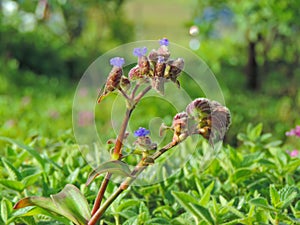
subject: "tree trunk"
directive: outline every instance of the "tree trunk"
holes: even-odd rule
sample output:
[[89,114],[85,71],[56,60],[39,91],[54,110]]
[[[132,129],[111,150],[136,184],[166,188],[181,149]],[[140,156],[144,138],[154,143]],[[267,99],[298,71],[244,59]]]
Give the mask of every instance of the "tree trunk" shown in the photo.
[[248,61],[246,70],[247,80],[247,88],[251,90],[257,90],[259,86],[258,81],[258,67],[256,59],[256,53],[255,49],[256,45],[256,42],[250,41],[249,40],[248,51]]

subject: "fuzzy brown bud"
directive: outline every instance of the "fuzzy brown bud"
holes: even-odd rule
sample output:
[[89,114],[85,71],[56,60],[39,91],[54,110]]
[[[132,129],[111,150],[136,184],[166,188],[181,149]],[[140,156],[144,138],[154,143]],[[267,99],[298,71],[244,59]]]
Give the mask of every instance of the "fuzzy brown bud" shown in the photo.
[[183,112],[176,114],[173,119],[172,127],[174,131],[173,140],[175,142],[180,142],[187,138],[188,136],[188,115],[186,112]]

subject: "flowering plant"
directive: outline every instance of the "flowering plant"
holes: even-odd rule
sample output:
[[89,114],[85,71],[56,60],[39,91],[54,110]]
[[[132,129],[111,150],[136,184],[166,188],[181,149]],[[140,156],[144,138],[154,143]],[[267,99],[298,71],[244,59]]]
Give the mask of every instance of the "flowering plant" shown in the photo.
[[[103,163],[91,172],[86,183],[88,186],[98,175],[106,173],[94,202],[92,210],[90,210],[86,199],[76,187],[69,184],[59,193],[48,198],[42,197],[28,197],[20,200],[13,208],[18,209],[30,206],[36,206],[54,215],[60,215],[65,217],[77,225],[95,225],[103,215],[107,209],[121,193],[127,189],[146,168],[154,164],[158,158],[166,152],[185,141],[189,137],[195,135],[200,135],[209,141],[212,145],[222,140],[230,124],[230,112],[226,107],[215,101],[204,98],[197,98],[187,105],[185,110],[176,114],[173,118],[171,126],[161,125],[161,132],[169,130],[174,134],[165,146],[161,147],[156,143],[151,140],[151,134],[148,129],[141,127],[133,133],[136,138],[133,144],[134,148],[128,155],[124,151],[124,142],[127,136],[127,127],[133,111],[142,98],[152,89],[156,90],[159,94],[164,94],[165,83],[171,81],[179,88],[180,86],[178,79],[184,67],[184,58],[171,59],[168,47],[169,43],[168,39],[164,38],[159,41],[160,47],[151,51],[147,56],[147,47],[135,48],[132,54],[137,57],[137,63],[129,72],[127,77],[124,73],[123,68],[126,59],[119,57],[112,58],[110,61],[112,68],[109,74],[104,87],[96,101],[100,104],[104,101],[106,96],[113,92],[117,92],[124,97],[126,104],[126,109],[123,121],[117,137],[113,142],[114,146],[111,155],[111,160]],[[117,174],[122,175],[123,180],[117,189],[102,203],[105,192],[113,174]],[[139,161],[131,171],[125,160],[127,156],[133,154],[139,155]]]

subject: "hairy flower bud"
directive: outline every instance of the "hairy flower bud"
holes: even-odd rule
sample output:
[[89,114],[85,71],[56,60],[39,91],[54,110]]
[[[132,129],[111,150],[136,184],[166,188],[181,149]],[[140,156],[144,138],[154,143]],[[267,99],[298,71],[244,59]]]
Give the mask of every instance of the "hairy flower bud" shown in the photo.
[[130,81],[127,77],[123,76],[122,75],[120,83],[120,87],[121,87],[123,91],[125,91],[129,90],[131,86],[131,82]]
[[131,80],[135,80],[138,79],[143,78],[143,76],[140,71],[139,67],[138,65],[134,67],[129,71],[128,76]]
[[223,139],[228,128],[230,124],[231,119],[229,110],[226,107],[215,101],[211,101],[205,98],[198,98],[191,103],[187,106],[186,111],[190,118],[195,121],[195,125],[193,133],[197,133],[202,135],[205,139],[209,139],[211,143],[219,141]]
[[108,76],[103,92],[98,99],[98,103],[100,103],[100,102],[104,96],[120,87],[120,83],[123,72],[122,67],[125,62],[124,58],[116,57],[110,60],[110,63],[113,67]]
[[148,75],[150,70],[150,62],[149,62],[147,57],[146,56],[142,56],[138,58],[138,64],[140,71],[141,75]]
[[186,112],[182,112],[177,114],[176,114],[173,119],[172,127],[174,131],[173,140],[175,142],[180,142],[187,138],[189,134],[188,129],[188,115]]
[[169,75],[171,80],[174,82],[175,82],[177,78],[180,74],[184,67],[184,59],[182,58],[178,58],[178,59],[170,61],[169,62],[168,64],[170,65]]
[[147,48],[145,47],[141,47],[143,48],[135,48],[133,52],[133,56],[134,55],[138,57],[138,65],[141,75],[148,75],[150,70],[150,63],[146,55],[147,51]]

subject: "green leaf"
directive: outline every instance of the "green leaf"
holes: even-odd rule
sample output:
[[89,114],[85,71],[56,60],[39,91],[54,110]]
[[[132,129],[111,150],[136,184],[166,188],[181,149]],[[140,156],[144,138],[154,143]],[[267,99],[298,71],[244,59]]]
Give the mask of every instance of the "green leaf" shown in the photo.
[[2,157],[2,162],[4,166],[8,172],[10,179],[15,180],[21,181],[20,180],[22,179],[22,175],[21,174],[7,159],[3,158]]
[[280,196],[277,190],[276,189],[274,184],[272,184],[273,185],[270,185],[269,191],[270,193],[271,203],[276,209],[279,202],[280,204]]
[[40,155],[36,150],[22,143],[17,141],[10,138],[0,136],[0,140],[6,141],[16,145],[20,148],[25,150],[35,158],[43,169],[45,169],[45,162],[46,162]]
[[25,187],[24,184],[19,181],[12,180],[0,179],[0,184],[1,184],[9,189],[11,189],[19,192],[23,191]]
[[197,212],[192,206],[190,203],[198,204],[194,197],[184,192],[178,192],[172,191],[172,194],[178,202],[187,212],[192,214],[193,215],[197,218],[200,218],[198,213]]
[[49,196],[51,198],[41,197],[28,197],[23,199],[16,203],[13,209],[18,209],[23,208],[29,206],[36,206],[46,210],[49,212],[63,216],[67,218],[71,221],[77,225],[86,225],[89,220],[91,216],[87,200],[84,197],[78,189],[78,188],[71,184],[67,184],[63,190],[57,194]]
[[3,198],[1,202],[1,216],[2,220],[6,223],[12,210],[12,206],[11,202],[7,199],[5,198]]
[[18,218],[20,218],[38,215],[41,214],[51,217],[57,221],[60,221],[64,223],[69,225],[70,223],[70,222],[67,218],[52,214],[46,210],[39,207],[31,206],[30,207],[22,208],[18,210],[12,214],[12,217],[10,217],[7,223],[8,224],[12,223],[12,222]]
[[107,172],[120,175],[125,177],[129,177],[131,176],[130,173],[131,173],[129,168],[127,164],[121,161],[117,160],[111,160],[113,161],[109,161],[102,164],[97,168],[91,172],[86,183],[86,185],[88,185],[99,175]]
[[237,169],[234,173],[231,178],[234,183],[238,183],[248,178],[250,177],[248,176],[252,176],[252,170],[247,168],[241,168]]
[[214,225],[215,223],[211,215],[210,211],[206,208],[202,206],[195,204],[189,203],[190,206],[195,210],[198,215],[198,217],[202,218],[207,224],[209,224]]
[[213,191],[214,185],[214,181],[205,189],[204,193],[201,198],[199,204],[203,206],[207,205],[208,201],[209,202],[211,194],[212,189]]
[[263,127],[263,125],[264,124],[260,123],[258,125],[251,129],[249,129],[249,133],[248,134],[251,140],[253,141],[261,135]]
[[299,189],[295,188],[297,187],[290,186],[286,186],[288,187],[285,187],[279,191],[280,198],[282,203],[282,204],[278,206],[283,209],[289,206],[292,201],[298,196]]
[[42,173],[36,173],[38,174],[33,174],[25,177],[22,181],[22,183],[23,183],[25,187],[27,187],[34,184],[38,179],[40,179]]
[[271,211],[276,211],[273,207],[269,205],[267,200],[266,199],[261,197],[256,197],[258,198],[251,199],[249,203],[256,206],[257,207],[258,207]]

